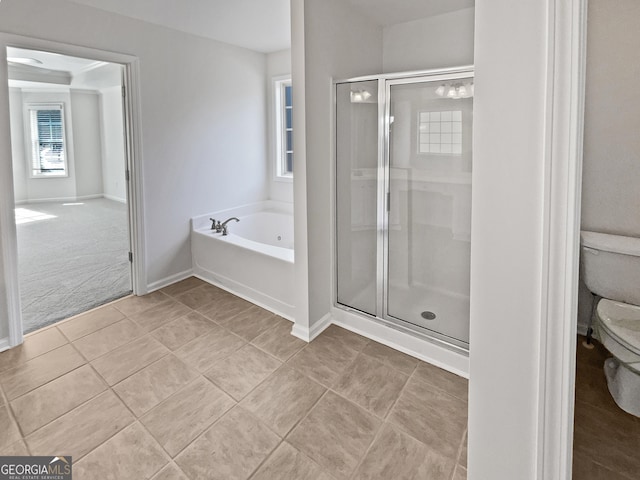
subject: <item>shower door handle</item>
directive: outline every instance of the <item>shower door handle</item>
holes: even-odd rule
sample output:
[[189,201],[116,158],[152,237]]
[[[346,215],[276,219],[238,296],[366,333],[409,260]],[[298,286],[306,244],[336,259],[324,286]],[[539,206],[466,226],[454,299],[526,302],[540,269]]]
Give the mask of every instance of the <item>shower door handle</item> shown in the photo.
[[390,192],[387,192],[386,195],[386,211],[389,212],[390,212],[390,203],[391,197]]

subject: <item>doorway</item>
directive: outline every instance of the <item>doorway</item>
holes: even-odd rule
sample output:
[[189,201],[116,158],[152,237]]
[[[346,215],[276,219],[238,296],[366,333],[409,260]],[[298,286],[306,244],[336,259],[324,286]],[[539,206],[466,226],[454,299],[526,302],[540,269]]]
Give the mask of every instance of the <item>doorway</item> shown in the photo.
[[14,197],[18,253],[18,271],[22,324],[22,332],[27,333],[132,293],[132,258],[130,193],[127,180],[128,164],[125,108],[123,99],[124,65],[38,50],[7,47]]

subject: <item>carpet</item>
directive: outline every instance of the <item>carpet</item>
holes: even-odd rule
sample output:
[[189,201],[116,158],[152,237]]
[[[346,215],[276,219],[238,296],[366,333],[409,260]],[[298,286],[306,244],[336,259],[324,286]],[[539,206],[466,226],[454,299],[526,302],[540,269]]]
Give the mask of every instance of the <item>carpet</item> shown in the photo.
[[18,244],[18,266],[23,326],[23,331],[27,333],[60,320],[73,316],[129,294],[131,290],[130,264],[128,260],[129,242],[126,204],[101,198],[74,203],[42,203],[16,206],[16,216]]

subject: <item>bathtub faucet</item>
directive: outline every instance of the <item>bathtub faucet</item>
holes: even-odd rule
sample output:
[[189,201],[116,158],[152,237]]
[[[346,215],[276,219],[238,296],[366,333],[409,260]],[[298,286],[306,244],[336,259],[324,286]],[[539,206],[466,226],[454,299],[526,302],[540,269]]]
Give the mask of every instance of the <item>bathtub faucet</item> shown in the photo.
[[231,220],[235,220],[237,222],[241,221],[239,219],[235,217],[231,217],[225,221],[220,225],[222,231],[222,235],[225,236],[228,234],[227,223],[231,221]]
[[216,220],[212,218],[208,219],[213,222],[212,223],[211,230],[215,230],[217,232],[215,233],[220,233],[222,231],[222,227],[220,221],[218,220],[216,224]]

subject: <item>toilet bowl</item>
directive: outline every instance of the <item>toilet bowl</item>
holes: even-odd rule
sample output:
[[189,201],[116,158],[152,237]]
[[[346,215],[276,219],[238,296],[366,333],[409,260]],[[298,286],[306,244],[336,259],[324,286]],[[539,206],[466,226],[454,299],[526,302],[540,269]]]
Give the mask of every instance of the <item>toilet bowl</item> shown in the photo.
[[596,328],[597,336],[601,342],[614,357],[605,361],[604,369],[610,393],[618,405],[627,412],[640,417],[640,307],[606,299],[600,299],[596,309]]
[[595,309],[594,318],[594,334],[613,356],[605,362],[604,369],[610,393],[620,408],[640,418],[640,239],[638,238],[583,231],[581,235],[582,251],[581,260],[583,277],[588,289],[593,293],[601,297]]

